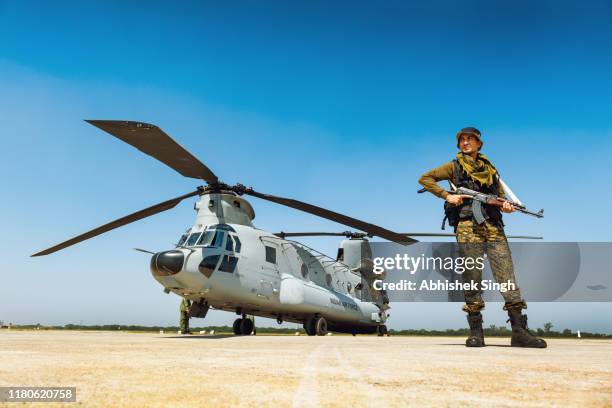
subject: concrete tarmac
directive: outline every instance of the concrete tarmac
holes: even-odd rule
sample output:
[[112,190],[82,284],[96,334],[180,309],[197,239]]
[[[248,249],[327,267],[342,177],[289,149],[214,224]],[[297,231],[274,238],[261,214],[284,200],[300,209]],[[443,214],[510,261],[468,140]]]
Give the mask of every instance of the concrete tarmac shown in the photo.
[[[486,406],[509,407],[585,406],[612,407],[612,340],[552,339],[545,350],[509,348],[509,338],[487,338],[488,347],[480,349],[465,348],[463,338],[435,337],[332,336],[324,337],[262,335],[241,337],[116,332],[34,331],[0,330],[0,386],[76,386],[78,403],[64,406],[109,407],[294,406],[357,406],[380,407],[409,406]],[[5,403],[8,407],[29,405]],[[31,403],[35,408],[48,404]]]

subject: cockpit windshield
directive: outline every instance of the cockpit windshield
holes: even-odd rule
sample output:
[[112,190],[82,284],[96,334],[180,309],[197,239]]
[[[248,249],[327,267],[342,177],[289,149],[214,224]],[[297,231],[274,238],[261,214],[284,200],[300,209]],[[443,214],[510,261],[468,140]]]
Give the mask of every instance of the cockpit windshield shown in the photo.
[[195,245],[199,238],[201,234],[200,232],[195,232],[197,233],[192,233],[187,240],[185,244],[185,246],[191,246]]
[[176,245],[178,247],[182,246],[185,242],[187,240],[188,234],[186,233],[184,234],[183,234]]
[[213,230],[206,230],[202,235],[200,239],[197,244],[208,247],[219,247],[222,245],[224,233],[223,231]]

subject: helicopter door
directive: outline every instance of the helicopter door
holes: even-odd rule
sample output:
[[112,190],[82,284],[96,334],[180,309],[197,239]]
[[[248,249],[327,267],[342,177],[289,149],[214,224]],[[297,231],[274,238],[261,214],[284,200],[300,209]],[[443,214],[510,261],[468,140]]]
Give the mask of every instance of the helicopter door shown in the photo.
[[278,245],[269,241],[264,241],[265,259],[262,269],[262,275],[260,279],[259,295],[269,299],[278,294],[278,289],[280,278],[280,273],[278,265],[280,254]]

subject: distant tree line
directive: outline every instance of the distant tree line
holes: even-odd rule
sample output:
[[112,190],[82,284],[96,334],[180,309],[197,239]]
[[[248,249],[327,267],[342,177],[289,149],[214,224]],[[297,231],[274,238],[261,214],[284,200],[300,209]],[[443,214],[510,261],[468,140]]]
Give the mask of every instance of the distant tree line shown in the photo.
[[[156,326],[122,325],[117,324],[105,325],[91,325],[69,324],[62,326],[46,326],[39,324],[31,325],[11,325],[15,329],[63,330],[120,331],[147,332],[157,332],[162,331],[170,333],[179,331],[179,326]],[[468,335],[469,329],[463,329],[430,330],[422,329],[408,329],[400,330],[390,329],[389,334],[394,335],[419,336],[456,336],[463,337]],[[569,328],[562,331],[556,331],[552,330],[553,325],[550,323],[546,323],[543,328],[539,328],[533,331],[539,336],[551,338],[576,338],[578,333],[572,332]],[[304,329],[287,328],[257,327],[257,333],[262,334],[293,334],[297,331],[304,335]],[[216,334],[227,333],[233,333],[232,327],[224,325],[225,326],[217,326],[195,327],[191,328],[192,333],[198,334],[201,331],[205,331],[209,334],[212,329]],[[499,327],[492,325],[484,329],[486,336],[500,336],[507,337],[511,336],[511,330],[506,327]],[[612,338],[612,334],[607,334],[584,332],[580,331],[580,335],[584,338]]]
[[[466,336],[470,333],[468,328],[463,329],[429,330],[421,329],[389,330],[390,334],[399,335],[435,336]],[[577,332],[572,332],[569,328],[562,331],[556,331],[552,330],[552,324],[546,323],[543,328],[531,330],[539,336],[551,338],[573,338],[577,337]],[[490,325],[489,327],[484,329],[485,336],[492,337],[498,336],[503,337],[509,337],[512,333],[511,329],[504,327],[498,327],[494,325]],[[612,338],[612,334],[593,333],[580,331],[581,338]]]

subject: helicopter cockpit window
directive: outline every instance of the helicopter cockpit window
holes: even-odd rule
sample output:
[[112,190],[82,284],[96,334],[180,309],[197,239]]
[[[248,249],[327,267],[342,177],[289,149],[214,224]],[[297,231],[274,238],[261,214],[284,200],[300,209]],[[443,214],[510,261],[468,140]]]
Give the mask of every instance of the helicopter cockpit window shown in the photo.
[[233,251],[234,249],[234,243],[232,238],[229,234],[228,236],[225,249],[228,251]]
[[199,271],[207,277],[211,276],[220,258],[220,255],[210,255],[212,256],[208,256],[203,259],[199,266]]
[[223,241],[223,237],[224,233],[222,231],[208,230],[202,234],[202,236],[196,245],[199,245],[209,247],[220,247]]
[[241,243],[240,239],[236,236],[233,236],[233,240],[235,241],[235,252],[240,253],[241,247]]
[[219,267],[219,271],[231,273],[233,273],[235,269],[238,259],[238,258],[231,256],[227,255],[224,255],[221,263]]
[[186,240],[188,236],[188,234],[183,234],[179,240],[177,244],[177,248],[179,246],[182,246]]
[[185,246],[191,246],[195,245],[199,238],[201,234],[202,233],[198,232],[190,235],[186,242]]

